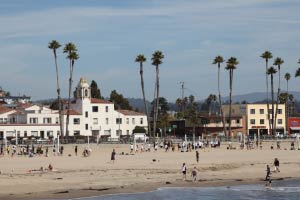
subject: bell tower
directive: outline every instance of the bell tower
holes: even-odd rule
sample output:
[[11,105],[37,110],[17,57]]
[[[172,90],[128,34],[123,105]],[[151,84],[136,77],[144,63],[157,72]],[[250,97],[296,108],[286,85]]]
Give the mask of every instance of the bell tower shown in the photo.
[[76,88],[76,92],[75,97],[77,99],[82,99],[80,100],[86,99],[90,99],[91,97],[91,90],[87,80],[84,78],[80,78],[80,80]]

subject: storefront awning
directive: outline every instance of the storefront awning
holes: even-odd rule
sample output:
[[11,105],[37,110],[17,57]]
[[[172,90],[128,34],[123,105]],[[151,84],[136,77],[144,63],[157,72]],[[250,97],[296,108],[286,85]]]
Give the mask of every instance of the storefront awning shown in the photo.
[[290,127],[291,130],[300,130],[300,127]]

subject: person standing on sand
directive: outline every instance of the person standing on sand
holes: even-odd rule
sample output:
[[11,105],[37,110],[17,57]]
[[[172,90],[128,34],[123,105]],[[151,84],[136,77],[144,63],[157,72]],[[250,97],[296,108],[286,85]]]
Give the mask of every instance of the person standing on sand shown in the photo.
[[199,153],[200,152],[196,151],[196,162],[199,163]]
[[196,183],[197,177],[197,170],[195,166],[194,168],[191,173],[191,175],[194,183],[195,181]]
[[75,156],[77,156],[78,150],[78,146],[76,144],[75,149]]
[[133,153],[134,147],[132,143],[130,146],[130,153]]
[[186,174],[187,170],[186,165],[187,164],[183,163],[182,168],[183,179],[185,182],[186,178]]
[[115,149],[114,148],[111,154],[111,160],[113,164],[115,160],[115,156],[116,154]]
[[280,172],[279,167],[279,161],[276,157],[274,160],[274,165],[275,169],[274,172]]

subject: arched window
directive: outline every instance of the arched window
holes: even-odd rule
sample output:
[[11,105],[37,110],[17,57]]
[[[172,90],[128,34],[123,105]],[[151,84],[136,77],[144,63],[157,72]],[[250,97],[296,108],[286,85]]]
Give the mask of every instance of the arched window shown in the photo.
[[88,97],[88,90],[86,88],[85,93],[85,97]]

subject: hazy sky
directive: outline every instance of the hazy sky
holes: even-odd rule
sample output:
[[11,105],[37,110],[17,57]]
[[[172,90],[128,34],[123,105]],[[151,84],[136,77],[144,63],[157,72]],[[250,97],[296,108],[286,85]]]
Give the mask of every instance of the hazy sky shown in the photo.
[[[29,0],[0,1],[0,64],[1,68],[0,79],[0,86],[14,95],[23,94],[31,96],[33,100],[51,98],[56,98],[55,66],[52,53],[47,47],[50,40],[55,39],[62,44],[69,42],[76,43],[81,58],[75,63],[74,78],[74,87],[82,75],[90,81],[95,80],[101,88],[102,95],[109,96],[111,90],[115,89],[126,97],[141,97],[139,70],[139,64],[134,62],[136,55],[140,53],[144,54],[148,59],[144,66],[146,93],[148,99],[153,98],[155,69],[151,64],[151,55],[156,50],[162,50],[165,56],[164,63],[160,66],[161,95],[172,101],[180,96],[180,82],[184,80],[186,88],[186,95],[194,94],[197,99],[203,99],[211,93],[217,93],[217,67],[211,64],[214,57],[219,54],[226,59],[232,56],[237,57],[240,62],[235,71],[233,94],[241,94],[257,91],[265,91],[265,63],[259,56],[264,50],[270,50],[275,57],[279,56],[285,60],[282,70],[282,76],[287,72],[291,72],[290,90],[299,90],[300,80],[294,79],[294,75],[300,55],[300,0],[294,0],[167,0],[68,0],[53,0],[49,1]],[[60,48],[58,56],[63,97],[67,97],[68,73],[68,63]],[[222,92],[224,96],[228,96],[228,73],[222,65]],[[283,78],[282,87],[286,88],[286,83]]]

